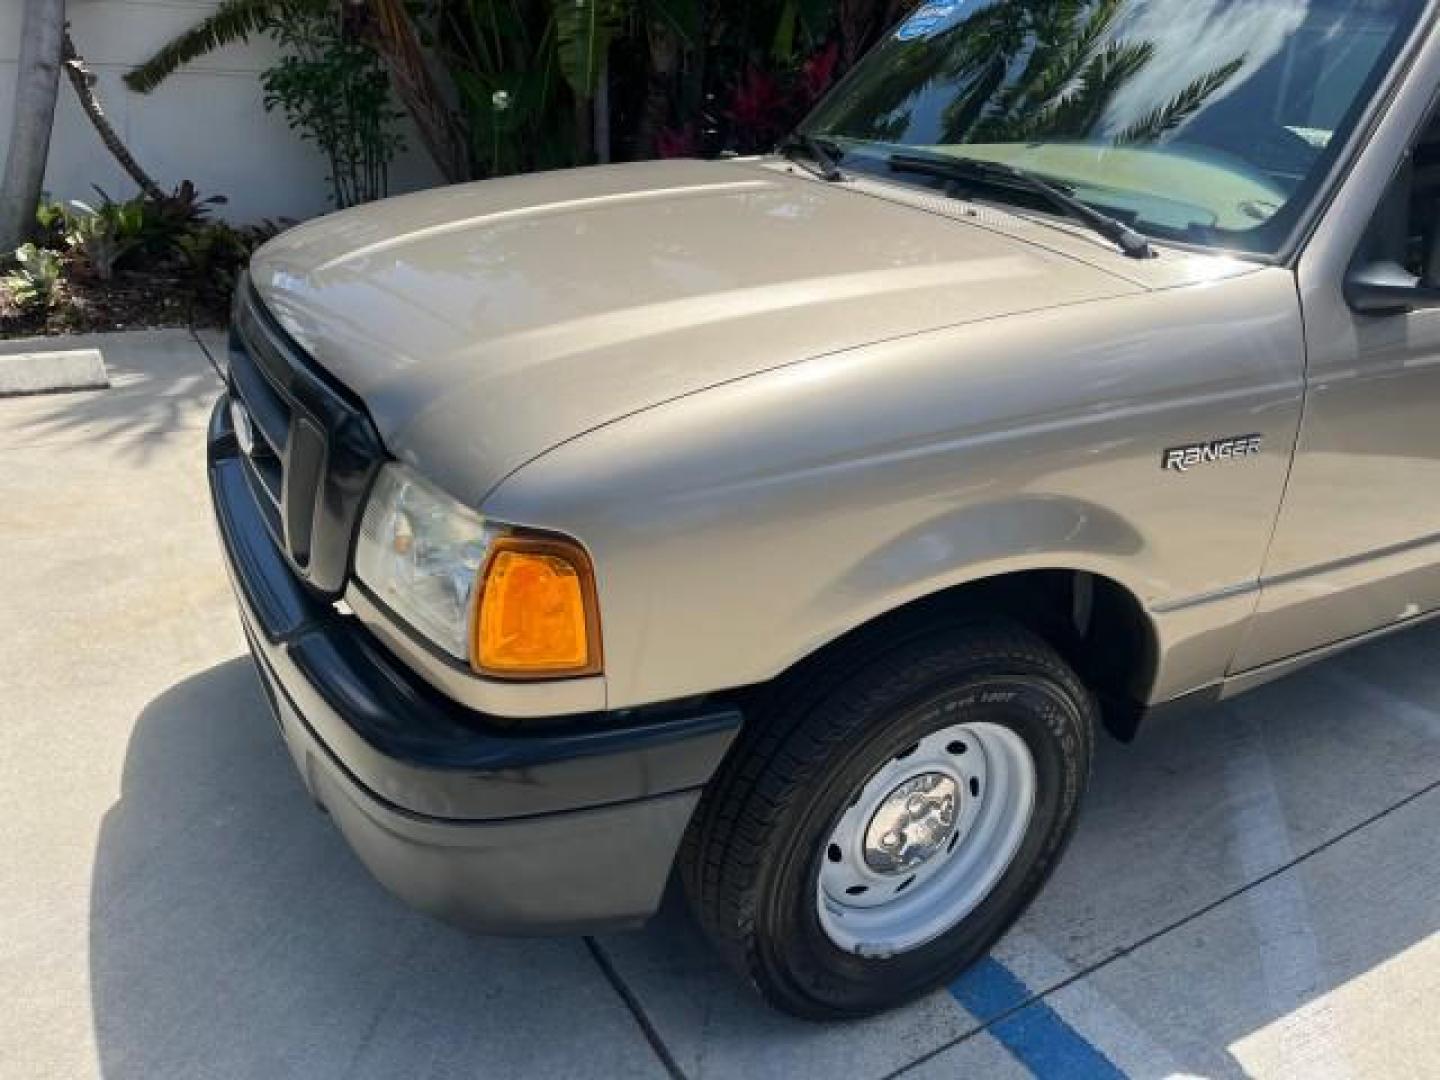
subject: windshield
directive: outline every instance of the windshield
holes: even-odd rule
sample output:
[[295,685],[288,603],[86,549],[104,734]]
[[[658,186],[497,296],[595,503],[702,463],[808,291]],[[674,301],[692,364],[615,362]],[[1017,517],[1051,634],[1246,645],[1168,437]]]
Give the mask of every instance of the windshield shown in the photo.
[[923,4],[868,55],[805,123],[803,131],[842,152],[844,165],[915,185],[954,182],[888,168],[892,154],[924,152],[1004,163],[1062,186],[1075,197],[1153,237],[1264,254],[1278,251],[1419,17],[1419,0],[955,0]]

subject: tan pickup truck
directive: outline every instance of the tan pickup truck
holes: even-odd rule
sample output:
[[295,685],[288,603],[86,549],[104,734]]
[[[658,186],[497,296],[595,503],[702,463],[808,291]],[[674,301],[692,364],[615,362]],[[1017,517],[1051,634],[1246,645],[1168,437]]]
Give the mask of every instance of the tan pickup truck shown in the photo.
[[1105,0],[1060,4],[973,0],[923,4],[862,61],[772,157],[627,165],[490,181],[390,200],[297,227],[259,251],[237,299],[228,380],[208,437],[214,506],[248,637],[286,740],[308,787],[379,880],[421,909],[481,932],[578,932],[644,922],[674,871],[718,949],[774,1005],[806,1017],[863,1016],[931,990],[983,955],[1046,882],[1076,824],[1099,731],[1127,739],[1169,709],[1213,702],[1440,609],[1440,51],[1433,4],[1412,0]]

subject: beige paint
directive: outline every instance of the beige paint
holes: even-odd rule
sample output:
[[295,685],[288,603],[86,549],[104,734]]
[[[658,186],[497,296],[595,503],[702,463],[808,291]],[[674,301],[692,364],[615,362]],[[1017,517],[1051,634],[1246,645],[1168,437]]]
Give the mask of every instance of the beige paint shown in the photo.
[[[1011,571],[1063,568],[1105,576],[1125,588],[1146,610],[1160,658],[1145,698],[1160,702],[1223,681],[1247,641],[1296,444],[1307,380],[1301,306],[1292,269],[1158,245],[1155,260],[1131,260],[1081,226],[871,179],[829,185],[776,158],[713,163],[667,162],[555,173],[442,189],[327,218],[284,235],[257,255],[251,271],[261,296],[295,338],[366,403],[390,451],[457,497],[500,521],[569,533],[587,545],[596,562],[607,663],[604,678],[580,685],[442,687],[478,708],[516,715],[638,705],[763,681],[862,622],[943,588]],[[1258,454],[1177,473],[1160,468],[1165,448],[1249,434],[1262,438]],[[402,655],[422,655],[378,610],[362,613]]]

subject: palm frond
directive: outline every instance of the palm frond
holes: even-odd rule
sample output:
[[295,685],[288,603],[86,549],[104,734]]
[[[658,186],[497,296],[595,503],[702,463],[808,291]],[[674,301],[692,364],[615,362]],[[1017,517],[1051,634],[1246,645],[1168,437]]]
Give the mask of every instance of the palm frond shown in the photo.
[[986,123],[985,116],[997,89],[1002,85],[1006,69],[1004,56],[996,56],[991,58],[984,68],[976,72],[968,88],[947,105],[942,114],[943,138],[945,142],[958,143],[975,140]]
[[[646,21],[653,24],[662,24],[669,27],[686,47],[694,47],[700,36],[702,20],[701,0],[642,0],[642,11]],[[806,18],[803,7],[798,11],[801,22]]]
[[1243,55],[1196,79],[1172,99],[1121,131],[1113,141],[1118,146],[1154,143],[1164,135],[1178,127],[1195,112],[1245,64],[1247,58]]
[[1005,111],[1018,111],[1024,104],[1047,101],[1059,93],[1074,73],[1078,61],[1084,61],[1083,53],[1076,57],[1068,46],[1074,39],[1082,5],[1078,0],[1058,0],[1046,6],[1034,16],[1035,41],[1022,73],[1005,94],[1000,104]]
[[328,5],[328,0],[224,0],[213,12],[165,44],[153,55],[124,76],[125,83],[132,91],[149,93],[182,67],[231,43],[247,41],[251,35],[264,31],[276,18],[283,7],[323,11]]
[[1115,41],[1095,55],[1080,74],[1076,88],[1054,112],[1049,130],[1044,131],[1047,137],[1082,138],[1088,135],[1100,119],[1106,107],[1123,84],[1140,72],[1153,58],[1155,50],[1153,42],[1145,41],[1129,42]]
[[1087,13],[1083,22],[1070,33],[1062,48],[1054,53],[1053,61],[1039,73],[1031,97],[1032,101],[1050,101],[1069,89],[1090,60],[1114,21],[1119,11],[1121,0],[1100,0]]
[[1122,0],[1100,0],[1094,3],[1080,3],[1073,0],[1054,0],[1040,5],[1030,18],[1034,26],[1034,43],[1022,74],[998,104],[997,114],[985,125],[1008,138],[1032,138],[1077,125],[1086,111],[1085,107],[1099,87],[1085,88],[1087,76],[1093,82],[1110,63],[1124,59],[1127,50],[1143,47],[1113,42],[1102,51],[1101,47],[1118,14]]
[[1083,29],[1076,40],[1076,48],[1081,56],[1087,56],[1097,47],[1104,36],[1109,31],[1119,12],[1123,0],[1099,0],[1088,13]]

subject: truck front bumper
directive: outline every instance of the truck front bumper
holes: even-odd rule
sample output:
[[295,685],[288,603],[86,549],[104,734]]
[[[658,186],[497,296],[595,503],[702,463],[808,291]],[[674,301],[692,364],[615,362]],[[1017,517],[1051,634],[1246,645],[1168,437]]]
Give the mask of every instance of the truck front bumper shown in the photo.
[[208,472],[218,528],[249,644],[285,742],[310,793],[330,814],[357,855],[381,883],[411,905],[459,926],[482,933],[572,933],[639,925],[659,904],[678,845],[701,792],[737,733],[742,718],[734,707],[706,703],[510,724],[459,707],[399,663],[355,620],[306,589],[292,573],[261,517],[229,418],[228,395],[217,402],[208,433]]

